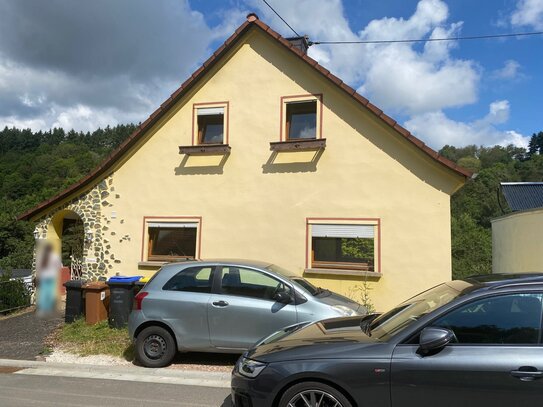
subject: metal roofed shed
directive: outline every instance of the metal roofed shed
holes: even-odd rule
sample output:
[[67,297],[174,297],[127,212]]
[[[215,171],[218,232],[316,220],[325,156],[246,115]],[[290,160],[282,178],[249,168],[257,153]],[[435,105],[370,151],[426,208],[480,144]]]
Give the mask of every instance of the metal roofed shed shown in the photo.
[[512,211],[521,211],[543,207],[543,182],[504,182],[500,184],[502,192],[508,204]]

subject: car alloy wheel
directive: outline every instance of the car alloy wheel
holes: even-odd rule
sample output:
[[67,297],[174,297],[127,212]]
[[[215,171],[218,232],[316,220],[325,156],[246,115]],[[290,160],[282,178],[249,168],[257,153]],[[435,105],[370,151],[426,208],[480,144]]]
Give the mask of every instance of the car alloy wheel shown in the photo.
[[165,340],[160,336],[155,334],[147,337],[144,342],[143,346],[145,355],[151,359],[155,360],[159,359],[166,353],[167,349],[167,344]]
[[341,403],[332,395],[324,391],[315,389],[316,390],[308,390],[302,391],[296,394],[288,403],[288,407],[343,407]]

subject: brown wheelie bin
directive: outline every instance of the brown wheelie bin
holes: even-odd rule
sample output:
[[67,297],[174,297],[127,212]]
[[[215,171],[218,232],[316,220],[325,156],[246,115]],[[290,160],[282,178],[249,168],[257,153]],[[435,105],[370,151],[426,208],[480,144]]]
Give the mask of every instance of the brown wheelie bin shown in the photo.
[[108,320],[108,314],[110,294],[109,288],[105,282],[98,281],[85,284],[83,288],[85,292],[85,318],[87,324],[92,325],[104,320]]

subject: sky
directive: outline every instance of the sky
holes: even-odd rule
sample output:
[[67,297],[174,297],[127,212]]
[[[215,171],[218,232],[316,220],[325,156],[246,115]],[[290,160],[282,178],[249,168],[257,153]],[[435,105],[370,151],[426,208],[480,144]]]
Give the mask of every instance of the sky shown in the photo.
[[[256,12],[260,18],[284,36],[294,35],[261,0],[102,0],[84,1],[62,0],[0,0],[0,128],[7,126],[46,130],[53,127],[86,131],[118,123],[142,122],[242,23],[249,12]],[[543,35],[521,38],[405,44],[312,45],[309,50],[310,55],[431,146],[438,149],[447,144],[455,146],[509,144],[526,146],[532,133],[543,130]],[[336,41],[414,39],[543,31],[543,0],[267,0],[298,33],[309,36],[312,41]]]

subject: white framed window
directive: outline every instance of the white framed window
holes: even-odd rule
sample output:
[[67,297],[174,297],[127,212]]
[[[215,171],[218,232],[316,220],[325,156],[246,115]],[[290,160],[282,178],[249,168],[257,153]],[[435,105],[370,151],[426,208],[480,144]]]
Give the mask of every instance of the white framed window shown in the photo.
[[322,94],[307,94],[309,95],[286,96],[281,97],[281,128],[280,141],[313,140],[322,138]]
[[193,104],[193,145],[201,145],[228,144],[228,102],[206,103]]

